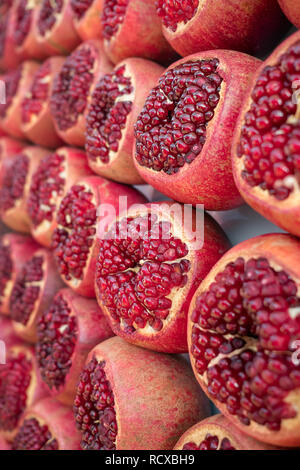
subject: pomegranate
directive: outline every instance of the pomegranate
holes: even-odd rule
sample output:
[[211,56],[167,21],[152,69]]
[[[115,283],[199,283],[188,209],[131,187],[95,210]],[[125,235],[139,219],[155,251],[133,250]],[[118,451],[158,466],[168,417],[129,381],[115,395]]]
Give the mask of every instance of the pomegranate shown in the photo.
[[83,147],[85,142],[85,122],[90,95],[95,84],[102,75],[111,71],[111,65],[103,51],[102,43],[98,40],[91,40],[83,43],[67,58],[61,70],[55,78],[51,98],[51,110],[57,132],[64,141],[70,145]]
[[56,55],[67,55],[73,51],[76,46],[80,43],[80,39],[75,29],[73,19],[73,14],[70,3],[70,0],[41,0],[38,13],[35,30],[35,33],[39,46],[43,48],[45,54],[49,56]]
[[193,294],[210,269],[225,252],[229,245],[225,235],[220,228],[210,216],[193,210],[188,214],[182,205],[165,202],[144,205],[130,209],[126,215],[116,220],[100,243],[95,280],[95,286],[98,303],[105,313],[115,334],[134,344],[158,351],[172,353],[187,352],[187,313]]
[[183,59],[172,65],[160,78],[158,84],[150,93],[135,125],[136,146],[135,159],[136,166],[142,178],[164,194],[181,202],[195,204],[204,204],[207,210],[227,210],[238,206],[242,203],[242,199],[234,183],[232,172],[230,155],[234,128],[245,92],[255,71],[260,63],[257,59],[238,52],[217,50],[199,53]]
[[80,373],[85,363],[87,356],[91,349],[104,340],[114,335],[95,299],[87,299],[77,294],[70,289],[63,289],[58,292],[49,308],[40,315],[37,325],[37,337],[36,354],[42,378],[47,385],[52,396],[64,404],[72,405],[75,397],[75,392]]
[[76,429],[71,408],[65,406],[50,398],[45,398],[32,406],[25,414],[19,426],[18,431],[12,443],[13,450],[80,450],[80,434]]
[[82,432],[81,449],[106,450],[157,450],[172,449],[179,436],[191,425],[209,414],[209,403],[197,386],[188,363],[184,359],[143,349],[127,343],[120,338],[116,337],[103,342],[91,351],[80,377],[74,402],[74,414],[78,429]]
[[297,0],[278,0],[279,4],[281,7],[283,11],[290,21],[298,28],[300,28],[300,16],[299,1]]
[[184,433],[175,446],[173,450],[223,450],[276,450],[276,448],[262,443],[251,437],[250,437],[243,433],[230,422],[227,418],[220,414],[208,418],[198,423]]
[[40,147],[31,147],[24,147],[20,154],[11,155],[3,161],[1,168],[0,191],[0,215],[4,223],[12,229],[30,234],[30,220],[27,211],[27,202],[32,176],[42,158],[50,152]]
[[[16,19],[16,5],[12,6],[6,13],[0,14],[0,70],[11,70],[17,67],[21,60],[21,56],[17,52],[13,34],[14,30],[14,26]],[[0,7],[2,7],[2,3]]]
[[39,7],[42,0],[16,0],[15,5],[16,13],[13,32],[13,38],[15,45],[17,54],[24,59],[33,59],[40,60],[46,57],[45,50],[38,42],[35,29],[39,11]]
[[[11,347],[21,343],[19,339],[15,334],[12,321],[10,318],[1,314],[0,317],[0,341],[4,342],[5,351],[4,352],[4,353],[6,357],[8,351]],[[2,366],[3,358],[1,355],[1,361],[0,366]],[[1,353],[3,353],[2,349],[1,348]],[[1,432],[0,430],[0,434],[1,436]],[[3,346],[3,344],[0,345]]]
[[142,0],[103,0],[102,23],[102,32],[104,40],[105,51],[113,63],[116,64],[125,59],[131,57],[141,57],[154,60],[160,63],[171,63],[177,56],[175,52],[171,47],[163,36],[161,23],[157,15],[154,1]]
[[91,39],[100,38],[102,37],[102,26],[101,17],[103,6],[103,0],[71,0],[71,7],[73,11],[74,17],[74,25],[77,32],[81,39],[84,41]]
[[4,15],[9,10],[13,3],[13,0],[2,0],[0,7],[0,15]]
[[3,176],[3,164],[10,156],[21,152],[25,145],[25,144],[18,140],[6,136],[2,136],[1,138],[0,136],[0,186],[1,184],[1,180]]
[[10,135],[17,138],[23,138],[25,137],[21,129],[21,103],[30,86],[34,74],[39,66],[37,62],[31,61],[25,61],[15,69],[5,74],[2,78],[5,85],[6,104],[0,104],[0,126]]
[[190,306],[188,324],[188,338],[190,357],[195,375],[202,387],[220,410],[224,414],[243,432],[263,442],[281,446],[300,446],[300,421],[298,409],[300,382],[300,369],[298,355],[300,332],[300,303],[298,294],[299,278],[300,244],[299,240],[287,234],[268,234],[251,239],[237,245],[224,255],[209,273],[196,292]]
[[145,202],[145,197],[133,188],[106,180],[98,176],[91,176],[82,179],[70,188],[60,205],[56,218],[58,226],[55,230],[52,239],[52,247],[60,274],[64,282],[76,292],[84,296],[91,297],[95,296],[94,282],[96,262],[99,246],[99,229],[97,234],[97,225],[101,225],[108,216],[107,224],[118,212],[122,199],[126,199],[128,208],[133,204],[141,204]]
[[23,99],[21,103],[21,125],[22,131],[27,138],[36,144],[45,146],[49,148],[55,148],[63,143],[56,132],[50,111],[50,98],[52,91],[54,78],[61,68],[64,62],[65,58],[57,56],[50,58],[43,63],[35,73],[30,87]]
[[57,272],[54,260],[51,252],[46,249],[39,249],[33,255],[23,266],[17,275],[11,291],[9,305],[11,317],[14,321],[14,328],[18,336],[31,343],[35,343],[37,339],[36,331],[37,321],[40,314],[49,308],[54,296],[63,285]]
[[18,425],[27,407],[31,406],[35,402],[47,396],[46,386],[42,381],[38,369],[33,348],[17,343],[7,350],[6,363],[0,365],[0,431],[2,436],[9,441],[13,439],[16,433]]
[[2,451],[7,450],[11,450],[11,448],[9,444],[5,439],[1,437],[1,434],[0,436],[0,450]]
[[17,276],[24,265],[31,257],[38,248],[38,245],[29,237],[17,234],[7,233],[1,237],[0,242],[0,310],[1,314],[10,315],[9,304],[9,299],[11,294],[12,288]]
[[112,72],[103,76],[97,84],[93,92],[86,121],[86,139],[85,144],[90,166],[94,172],[108,178],[127,184],[138,184],[143,182],[134,165],[132,155],[132,150],[134,142],[134,124],[143,106],[145,100],[150,90],[155,84],[163,71],[162,67],[150,61],[139,58],[129,58],[116,66]]
[[300,73],[297,64],[300,59],[300,32],[297,32],[280,45],[262,65],[256,73],[249,91],[246,96],[236,128],[235,137],[233,143],[233,170],[236,183],[244,199],[257,211],[276,224],[293,234],[300,235],[299,184],[300,166]]
[[79,149],[67,147],[61,147],[51,154],[48,154],[40,160],[38,167],[32,177],[27,202],[27,211],[31,221],[31,232],[34,238],[41,244],[47,247],[51,247],[51,237],[57,225],[56,218],[59,206],[66,193],[77,180],[92,173],[88,166],[85,153]]
[[254,54],[268,52],[289,28],[289,24],[284,17],[277,2],[273,0],[240,0],[236,1],[220,0],[216,1],[210,0],[186,0],[182,2],[171,0],[156,0],[157,12],[163,23],[163,33],[170,44],[181,56],[185,56],[210,49],[231,49]]

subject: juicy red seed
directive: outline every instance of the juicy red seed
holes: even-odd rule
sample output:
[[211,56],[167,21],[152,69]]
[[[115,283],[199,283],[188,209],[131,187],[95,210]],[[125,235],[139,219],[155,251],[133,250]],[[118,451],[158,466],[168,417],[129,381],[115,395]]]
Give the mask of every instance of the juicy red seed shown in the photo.
[[172,228],[169,223],[158,221],[156,216],[150,215],[133,219],[125,218],[112,227],[110,236],[105,240],[101,240],[96,271],[96,280],[101,300],[108,309],[112,318],[117,322],[127,331],[133,332],[137,329],[149,325],[155,330],[161,330],[172,306],[172,301],[169,297],[174,289],[182,288],[187,283],[187,273],[190,268],[190,264],[186,257],[188,253],[188,248],[181,240],[173,236],[171,232]]
[[66,60],[61,70],[54,80],[53,89],[50,103],[52,114],[60,130],[64,131],[75,125],[78,119],[85,111],[87,104],[87,100],[93,79],[93,72],[98,52],[90,45],[83,44],[80,48],[75,50]]
[[13,101],[16,96],[18,92],[20,82],[22,75],[23,66],[21,65],[14,70],[5,74],[2,78],[4,82],[5,86],[5,90],[6,104],[0,104],[0,118],[5,118]]
[[58,442],[52,435],[47,425],[41,425],[36,418],[25,419],[18,432],[14,439],[12,446],[13,450],[59,450]]
[[300,50],[300,41],[289,48],[279,59],[275,65],[265,67],[257,81],[252,93],[252,103],[245,117],[241,132],[238,156],[244,158],[244,168],[242,172],[243,179],[252,187],[258,186],[279,200],[287,199],[299,182],[300,158],[300,127],[299,122],[289,122],[289,118],[296,114],[299,95],[300,72],[299,68]]
[[31,260],[27,262],[18,275],[13,287],[10,299],[10,304],[11,318],[15,321],[26,325],[34,308],[39,296],[41,283],[43,279],[44,272],[43,271],[43,266],[44,258],[41,256],[34,256]]
[[103,12],[102,13],[103,37],[108,40],[116,34],[120,26],[124,20],[125,15],[129,0],[104,0]]
[[23,44],[30,30],[31,25],[32,21],[32,16],[34,5],[30,6],[30,2],[27,0],[20,0],[16,12],[16,24],[14,32],[14,39],[17,45],[20,46]]
[[7,283],[11,280],[13,265],[11,257],[11,252],[10,247],[9,245],[5,245],[1,240],[0,243],[0,307],[2,303],[2,297],[4,296]]
[[196,12],[199,5],[199,0],[156,0],[156,5],[158,16],[162,18],[164,26],[170,29],[175,32],[179,23],[183,23],[185,24],[193,18]]
[[58,388],[65,383],[65,378],[69,371],[72,364],[72,357],[76,344],[78,331],[76,318],[72,314],[71,310],[68,304],[60,294],[53,302],[50,308],[40,316],[37,326],[37,335],[38,341],[36,347],[36,354],[41,374],[43,379],[51,389]]
[[29,164],[29,160],[27,156],[22,154],[16,156],[14,160],[12,165],[5,170],[3,178],[2,187],[0,190],[0,205],[2,213],[14,207],[19,199],[21,199],[23,195]]
[[[267,259],[263,258],[245,260],[239,257],[235,262],[228,263],[223,272],[219,272],[209,289],[198,297],[193,315],[192,342],[192,354],[195,360],[195,366],[199,374],[207,372],[208,390],[211,397],[223,403],[231,414],[237,415],[244,424],[249,425],[251,420],[274,430],[280,429],[282,419],[294,418],[296,412],[292,405],[284,402],[285,395],[300,385],[295,376],[295,371],[300,372],[300,367],[293,365],[291,348],[294,340],[300,339],[300,316],[297,312],[300,306],[300,300],[297,296],[297,285],[284,271],[277,271],[271,267]],[[256,350],[247,350],[246,337],[251,337],[256,344]],[[214,365],[209,364],[214,358]]]
[[120,67],[112,73],[104,76],[97,85],[93,93],[88,115],[87,118],[86,144],[86,150],[90,158],[96,161],[98,157],[104,163],[109,163],[109,152],[117,152],[119,148],[119,142],[122,136],[122,131],[125,127],[127,117],[132,108],[132,101],[128,100],[117,101],[119,98],[131,94],[133,91],[130,78],[124,76],[125,72],[125,65]]
[[74,278],[82,280],[87,261],[94,242],[96,231],[95,227],[97,218],[97,213],[96,208],[92,200],[93,196],[92,192],[79,185],[75,185],[69,191],[62,201],[57,216],[57,221],[59,226],[55,231],[52,238],[52,246],[57,263],[59,271],[66,280],[70,280]]
[[6,431],[10,431],[15,428],[21,415],[26,408],[27,392],[31,379],[32,364],[22,352],[15,356],[8,357],[6,364],[0,366],[0,429]]
[[71,0],[71,6],[74,13],[77,19],[81,19],[84,15],[88,9],[89,9],[93,2],[93,0]]
[[49,90],[49,83],[47,79],[51,71],[50,62],[46,61],[39,69],[35,75],[29,92],[26,95],[21,104],[22,118],[22,123],[29,123],[33,116],[38,116],[42,110],[48,98]]
[[42,0],[42,4],[37,24],[40,35],[44,36],[53,28],[56,23],[57,17],[61,12],[63,8],[64,4],[64,0]]
[[217,437],[219,436],[207,434],[205,438],[199,445],[195,444],[195,442],[190,442],[186,443],[183,447],[183,450],[236,450],[231,444],[229,439],[227,438],[223,438],[220,443],[220,439]]
[[65,167],[65,159],[63,155],[58,153],[54,153],[44,157],[41,161],[36,172],[35,173],[32,178],[27,206],[30,217],[35,227],[37,226],[46,220],[51,222],[57,209],[56,203],[57,197],[61,195],[65,185],[65,179],[62,175]]
[[116,414],[114,406],[114,397],[110,382],[107,380],[105,372],[105,361],[98,363],[94,357],[84,369],[81,373],[73,408],[77,427],[82,433],[82,438],[81,447],[85,450],[113,450],[116,448],[115,443],[118,431],[117,427]]
[[136,157],[139,164],[157,171],[163,171],[168,174],[176,173],[187,163],[191,163],[201,151],[206,139],[206,130],[208,123],[214,118],[214,110],[219,102],[222,79],[217,70],[219,62],[216,58],[207,60],[190,61],[178,66],[167,72],[160,78],[158,86],[152,89],[140,114],[135,125],[135,135],[137,140],[136,149]]

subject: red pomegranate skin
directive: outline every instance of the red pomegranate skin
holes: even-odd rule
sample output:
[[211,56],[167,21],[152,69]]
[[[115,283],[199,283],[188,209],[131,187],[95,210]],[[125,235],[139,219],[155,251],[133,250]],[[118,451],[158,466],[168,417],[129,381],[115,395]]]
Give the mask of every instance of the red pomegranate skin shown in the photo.
[[[252,76],[260,64],[259,60],[247,55],[234,51],[217,50],[198,53],[184,58],[173,64],[167,69],[166,73],[176,67],[189,62],[218,59],[219,63],[215,71],[222,79],[219,96],[219,101],[214,110],[214,115],[211,120],[207,122],[205,140],[202,150],[195,151],[195,158],[189,164],[185,161],[183,166],[179,167],[178,171],[168,174],[163,170],[157,171],[153,169],[153,156],[146,157],[149,167],[143,165],[137,160],[139,142],[143,140],[137,136],[142,119],[142,112],[136,124],[135,131],[136,138],[134,162],[142,178],[149,184],[169,197],[184,203],[197,204],[204,204],[206,210],[225,210],[232,209],[241,205],[243,201],[233,179],[231,164],[231,148],[235,124],[239,114],[245,91],[248,87]],[[163,128],[164,120],[157,124],[157,128]],[[177,150],[175,156],[177,162],[180,154]],[[195,124],[196,131],[201,125]],[[146,133],[143,129],[141,133]]]
[[300,13],[299,4],[298,0],[278,0],[280,6],[287,17],[298,29],[300,26]]
[[102,38],[102,26],[101,17],[103,6],[104,0],[87,0],[85,9],[83,3],[78,0],[71,0],[71,6],[73,10],[74,20],[74,26],[78,34],[83,41],[91,39],[97,39]]
[[[241,130],[245,122],[245,116],[250,108],[252,101],[251,94],[256,84],[258,79],[266,67],[275,65],[279,59],[286,51],[300,40],[300,32],[297,31],[282,43],[259,68],[253,77],[249,91],[245,96],[240,115],[236,126],[232,149],[232,163],[234,176],[236,184],[244,200],[254,209],[275,224],[287,231],[295,235],[300,236],[300,213],[298,201],[299,197],[299,190],[297,187],[285,200],[279,200],[273,196],[267,191],[258,186],[251,187],[243,178],[241,174],[244,167],[244,158],[238,158],[238,148],[241,137]],[[287,111],[288,121],[282,123],[281,129],[290,119],[295,123],[296,130],[299,122],[298,111],[294,120],[293,112]],[[289,151],[284,157],[286,163],[288,157],[292,155],[294,151]],[[281,133],[280,126],[277,126],[279,133]],[[295,154],[297,157],[297,148]],[[288,133],[288,136],[292,134]]]
[[21,152],[25,145],[26,144],[21,141],[7,136],[1,136],[0,139],[0,180],[1,182],[2,174],[2,170],[4,161],[10,156],[15,154]]
[[[273,406],[268,403],[272,400],[272,384],[266,383],[265,391],[262,397],[267,399],[265,407],[271,413],[282,410],[284,404],[289,408],[286,419],[279,417],[279,428],[272,430],[264,424],[260,424],[248,416],[248,411],[244,411],[248,422],[244,424],[237,416],[232,414],[227,408],[227,402],[223,403],[211,394],[208,387],[207,371],[204,376],[196,369],[196,362],[192,349],[193,343],[192,334],[194,322],[194,316],[197,310],[196,303],[202,293],[207,292],[219,273],[223,272],[228,263],[235,262],[239,257],[245,260],[260,259],[266,259],[272,269],[289,276],[290,282],[294,282],[299,289],[299,278],[300,244],[297,238],[287,234],[267,234],[250,239],[235,246],[224,255],[216,264],[204,280],[195,294],[190,306],[188,321],[188,340],[191,363],[196,377],[202,388],[213,401],[222,414],[243,433],[267,444],[283,447],[298,447],[300,443],[300,419],[298,411],[299,393],[299,385],[297,386],[297,377],[300,377],[298,365],[291,366],[288,374],[279,368],[277,373],[287,377],[296,377],[289,389],[285,388],[280,396],[280,386],[277,378],[275,384],[278,391],[279,402]],[[243,339],[247,343],[239,350],[233,347],[234,352],[238,354],[242,351],[252,349],[257,355],[258,339],[262,341],[267,331],[266,324],[270,328],[276,323],[266,323],[259,332],[259,336],[246,336],[235,334],[227,334],[226,339]],[[299,331],[294,330],[293,334],[286,334],[290,342],[288,354],[291,358],[291,351],[294,350],[293,339],[299,337]],[[218,364],[222,357],[229,357],[233,355],[225,352],[214,357],[213,364]],[[297,304],[294,316],[292,307],[288,318],[297,318]],[[236,396],[248,397],[246,389],[242,396],[238,387]],[[257,324],[262,325],[264,310],[262,310]],[[258,371],[254,377],[257,379],[261,377]],[[285,353],[284,350],[279,358],[280,362]],[[218,336],[213,326],[211,332]],[[203,353],[198,358],[203,361]],[[249,366],[255,362],[250,359]],[[261,286],[266,285],[261,279]],[[268,350],[262,346],[262,351]],[[260,398],[262,392],[257,392]],[[290,320],[285,320],[286,325]],[[258,407],[262,405],[256,402]],[[202,330],[207,333],[208,329]],[[271,310],[272,313],[278,310]],[[245,369],[239,373],[244,373]]]
[[15,44],[13,36],[15,20],[16,12],[16,5],[14,5],[6,12],[0,16],[0,70],[12,70],[18,66],[22,59],[20,55],[17,53]]
[[[134,346],[117,337],[108,340],[95,347],[89,354],[86,364],[94,359],[98,362],[105,361],[104,369],[106,378],[110,384],[114,399],[114,405],[118,430],[115,442],[115,450],[163,450],[172,449],[180,434],[199,419],[206,417],[210,411],[208,402],[197,386],[190,369],[184,358],[158,353]],[[74,404],[75,419],[76,417],[76,397]]]
[[[258,441],[254,438],[250,437],[243,433],[230,422],[225,416],[220,414],[204,419],[186,431],[176,444],[173,450],[257,450],[280,450],[280,448],[273,447]],[[219,447],[215,448],[216,444],[210,441],[217,439]],[[210,448],[201,447],[205,445]]]

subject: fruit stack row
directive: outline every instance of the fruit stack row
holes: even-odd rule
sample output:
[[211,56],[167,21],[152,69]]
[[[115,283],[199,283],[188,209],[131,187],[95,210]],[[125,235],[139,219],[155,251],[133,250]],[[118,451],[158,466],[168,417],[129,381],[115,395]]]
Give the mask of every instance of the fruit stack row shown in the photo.
[[[300,153],[300,31],[291,31],[292,24],[300,28],[300,3],[293,0],[218,0],[155,0],[3,0],[0,11],[0,449],[68,450],[211,450],[274,449],[300,447],[299,395],[300,391],[300,227],[299,195]],[[258,236],[232,247],[225,232],[206,211],[228,211],[246,203],[286,232]],[[146,200],[144,183],[162,195],[156,203]],[[210,399],[221,412],[212,417]]]

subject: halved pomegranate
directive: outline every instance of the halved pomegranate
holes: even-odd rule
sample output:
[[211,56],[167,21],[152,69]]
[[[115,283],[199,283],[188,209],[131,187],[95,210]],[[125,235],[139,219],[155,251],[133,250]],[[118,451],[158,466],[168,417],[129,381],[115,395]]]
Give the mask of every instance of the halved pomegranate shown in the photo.
[[299,206],[300,162],[300,72],[298,65],[300,61],[300,32],[297,32],[282,43],[262,65],[255,75],[251,87],[246,95],[236,130],[233,145],[233,170],[236,183],[243,197],[254,209],[279,226],[296,235],[300,236],[300,211]]
[[40,47],[42,47],[44,51],[48,56],[57,55],[69,55],[81,41],[74,27],[73,14],[70,3],[70,0],[41,0],[35,30],[35,34]]
[[2,14],[0,14],[0,70],[11,70],[17,67],[17,66],[21,61],[21,56],[17,52],[13,34],[14,30],[14,26],[16,19],[16,5],[13,5],[9,10]]
[[299,2],[296,0],[278,0],[280,6],[287,17],[297,28],[300,28],[300,15]]
[[278,3],[273,0],[240,0],[236,1],[220,0],[216,1],[208,0],[186,0],[182,1],[166,0],[156,0],[157,12],[163,23],[163,33],[170,44],[180,55],[184,56],[211,49],[230,49],[255,54],[268,52],[280,39],[290,26],[280,9]]
[[27,411],[20,424],[16,435],[12,443],[12,450],[80,450],[80,434],[76,429],[72,411],[69,407],[64,406],[51,398],[45,398],[37,403],[29,409]]
[[25,137],[21,129],[21,103],[29,88],[33,78],[33,76],[39,66],[38,62],[30,61],[25,61],[15,69],[5,74],[1,79],[4,83],[6,102],[5,104],[0,104],[0,127],[2,127],[7,134],[17,138],[23,138]]
[[98,176],[90,176],[79,181],[71,187],[61,203],[56,217],[58,226],[54,232],[52,239],[52,248],[59,272],[64,282],[79,294],[89,297],[95,297],[94,281],[97,255],[99,247],[99,231],[97,227],[104,222],[108,223],[119,211],[123,200],[129,208],[132,204],[141,204],[145,202],[145,197],[133,188],[106,180]]
[[61,68],[65,60],[65,57],[56,56],[48,59],[41,65],[34,75],[29,89],[21,102],[21,128],[26,138],[38,145],[42,145],[49,148],[55,148],[62,144],[62,141],[56,132],[50,111],[50,98],[52,91],[54,78]]
[[190,357],[195,375],[202,387],[220,410],[224,414],[243,432],[263,442],[281,446],[300,446],[300,417],[298,408],[300,392],[300,367],[298,358],[300,334],[300,298],[298,293],[300,284],[300,243],[298,239],[286,234],[269,234],[251,239],[237,245],[221,258],[202,283],[196,293],[190,307],[188,325],[188,338]]
[[4,160],[1,166],[0,193],[0,215],[3,222],[12,229],[30,234],[30,219],[27,212],[27,203],[32,175],[36,170],[41,160],[44,156],[49,154],[49,150],[44,149],[41,147],[24,147],[20,154],[10,155]]
[[38,167],[32,177],[27,202],[27,212],[30,218],[32,235],[43,246],[50,247],[52,235],[57,225],[56,218],[59,206],[63,198],[72,185],[79,179],[92,173],[88,165],[85,153],[79,149],[67,147],[61,147],[51,154],[48,154],[40,160]]
[[154,1],[142,0],[104,0],[102,15],[102,34],[104,38],[104,45],[106,53],[114,64],[116,64],[125,59],[131,57],[142,57],[147,59],[151,59],[163,64],[170,64],[177,56],[175,52],[171,47],[163,36],[161,22],[157,15]]
[[24,59],[33,59],[40,60],[46,57],[45,49],[38,43],[36,32],[36,24],[39,13],[39,7],[42,0],[16,0],[15,2],[16,13],[14,25],[13,36],[17,54]]
[[0,310],[1,314],[10,315],[9,300],[13,286],[17,276],[24,265],[33,255],[38,248],[38,245],[29,237],[11,233],[7,233],[1,237],[0,242]]
[[243,433],[237,428],[224,416],[220,414],[208,418],[198,423],[184,433],[175,446],[173,450],[182,450],[186,451],[191,450],[193,451],[198,450],[222,450],[278,450],[280,449],[262,443],[251,437],[250,437]]
[[225,235],[215,221],[207,215],[193,209],[188,213],[182,205],[168,202],[143,205],[132,209],[125,215],[115,221],[99,244],[99,251],[96,268],[95,287],[98,303],[105,313],[115,334],[136,345],[163,352],[174,353],[187,352],[187,313],[193,295],[202,280],[216,262],[225,252],[230,247]]
[[7,136],[2,136],[4,137],[0,137],[0,186],[3,173],[3,163],[12,155],[20,153],[25,146],[25,143]]
[[102,37],[102,23],[101,18],[104,0],[71,0],[71,7],[73,11],[74,17],[74,25],[77,32],[81,39],[84,41],[91,39],[98,39]]
[[44,249],[39,249],[33,255],[23,266],[17,275],[11,291],[9,302],[10,313],[11,317],[14,322],[14,328],[18,336],[31,343],[35,343],[37,339],[36,331],[37,319],[41,313],[48,309],[54,297],[59,289],[64,286],[57,272],[52,253],[48,250]]
[[93,92],[86,120],[86,135],[85,146],[90,166],[94,172],[102,176],[127,184],[138,184],[143,182],[133,163],[132,152],[134,141],[134,124],[143,106],[149,92],[165,69],[153,62],[138,58],[129,58],[116,66],[113,72],[103,76],[97,84]]
[[75,393],[80,373],[84,366],[88,353],[98,344],[111,337],[113,333],[103,313],[94,299],[87,299],[77,294],[70,289],[62,289],[56,295],[48,310],[41,313],[37,325],[37,336],[36,355],[42,378],[47,385],[52,396],[66,405],[72,405],[75,397]]
[[209,404],[205,396],[197,386],[188,363],[184,359],[161,354],[131,345],[116,336],[95,347],[89,354],[86,365],[81,374],[74,403],[74,414],[78,429],[82,432],[81,449],[106,450],[157,450],[172,449],[180,434],[197,421],[207,416],[209,412]]
[[94,85],[104,74],[111,71],[111,65],[103,51],[102,43],[98,40],[91,40],[83,43],[67,58],[56,78],[55,77],[51,98],[51,111],[57,132],[64,141],[71,145],[83,147],[85,142],[85,123],[88,105]]
[[257,59],[238,52],[217,50],[196,54],[181,60],[172,65],[160,78],[157,86],[151,91],[137,120],[135,127],[136,144],[135,163],[142,178],[162,193],[181,202],[195,204],[204,204],[207,210],[225,210],[234,208],[242,203],[242,199],[234,183],[232,172],[230,155],[234,129],[245,92],[255,71],[260,63]]
[[0,365],[0,430],[2,437],[10,441],[13,439],[17,431],[17,427],[26,409],[34,403],[47,396],[47,390],[45,385],[41,379],[38,369],[33,348],[17,343],[9,348],[7,351],[6,363]]

